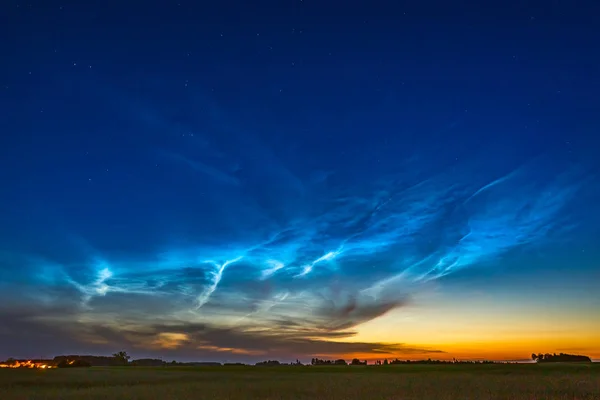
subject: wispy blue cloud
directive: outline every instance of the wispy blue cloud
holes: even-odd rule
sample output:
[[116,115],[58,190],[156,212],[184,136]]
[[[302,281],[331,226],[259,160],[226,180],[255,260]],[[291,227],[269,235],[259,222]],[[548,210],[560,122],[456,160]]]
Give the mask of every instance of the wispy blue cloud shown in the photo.
[[168,152],[162,152],[162,155],[165,159],[180,163],[189,167],[193,170],[203,174],[217,182],[227,185],[240,186],[240,181],[234,176],[217,168],[192,159],[181,154]]
[[[322,198],[312,206],[320,212],[301,213],[275,232],[257,227],[249,231],[247,241],[171,249],[146,259],[91,259],[85,269],[88,273],[69,276],[70,266],[63,267],[67,277],[65,281],[80,293],[81,312],[92,315],[123,295],[165,298],[168,312],[163,317],[170,320],[180,314],[203,324],[219,315],[223,321],[234,320],[268,328],[275,321],[302,321],[302,329],[296,330],[299,337],[337,331],[341,333],[403,304],[421,283],[463,270],[498,261],[507,252],[525,245],[542,244],[557,225],[559,215],[576,195],[581,183],[576,174],[541,174],[533,167],[523,166],[489,182],[471,183],[467,176],[455,177],[442,173],[415,183],[390,183],[388,187],[374,187],[372,192],[362,190],[353,196],[333,190],[318,193]],[[254,212],[263,213],[258,206]],[[245,220],[238,221],[243,228]]]
[[[190,169],[205,178],[187,177],[187,185],[204,187],[207,199],[191,224],[195,233],[183,244],[164,243],[163,248],[134,253],[98,250],[84,240],[79,243],[80,260],[48,260],[33,254],[21,255],[25,268],[12,277],[1,267],[2,280],[18,282],[40,289],[30,295],[47,305],[57,301],[52,293],[68,293],[69,311],[93,325],[109,325],[116,312],[131,325],[161,333],[150,326],[159,325],[165,334],[185,334],[187,344],[239,348],[238,336],[266,345],[309,348],[314,338],[350,337],[357,326],[404,305],[423,283],[489,265],[499,266],[504,254],[528,246],[544,246],[552,235],[561,234],[572,203],[588,176],[567,163],[561,165],[543,157],[522,165],[497,166],[490,171],[504,170],[501,174],[481,172],[480,165],[469,160],[450,169],[443,165],[435,167],[435,154],[424,153],[399,167],[391,162],[384,175],[340,157],[335,174],[322,167],[302,174],[292,172],[296,163],[281,156],[282,149],[272,149],[256,135],[249,135],[217,112],[208,125],[219,127],[225,136],[209,140],[198,134],[199,145],[188,148],[172,146],[154,152],[177,168]],[[78,331],[77,335],[127,338],[132,333],[116,324],[106,333]],[[237,332],[229,345],[213,335],[201,334],[206,331]],[[156,116],[147,121],[165,130],[170,123]],[[358,171],[371,179],[353,179]],[[152,112],[139,117],[145,121]]]

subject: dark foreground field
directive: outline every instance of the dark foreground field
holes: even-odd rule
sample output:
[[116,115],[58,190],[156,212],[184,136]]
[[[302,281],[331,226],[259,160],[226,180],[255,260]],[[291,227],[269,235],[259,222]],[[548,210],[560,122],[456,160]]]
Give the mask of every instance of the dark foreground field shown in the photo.
[[600,365],[558,365],[476,365],[472,366],[442,365],[359,367],[278,367],[146,368],[138,367],[37,370],[16,370],[0,369],[0,400],[25,399],[273,399],[429,399],[436,400],[459,399],[570,399],[600,400]]

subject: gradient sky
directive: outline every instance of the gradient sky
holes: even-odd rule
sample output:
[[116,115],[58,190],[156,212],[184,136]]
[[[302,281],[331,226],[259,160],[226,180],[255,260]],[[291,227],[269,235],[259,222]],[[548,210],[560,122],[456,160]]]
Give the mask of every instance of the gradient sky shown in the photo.
[[600,121],[597,5],[591,1],[499,2],[482,7],[453,2],[240,1],[6,1],[0,7],[0,190],[0,357],[47,357],[67,353],[106,354],[124,349],[135,357],[215,361],[306,360],[314,357],[527,359],[532,352],[575,352],[600,358]]

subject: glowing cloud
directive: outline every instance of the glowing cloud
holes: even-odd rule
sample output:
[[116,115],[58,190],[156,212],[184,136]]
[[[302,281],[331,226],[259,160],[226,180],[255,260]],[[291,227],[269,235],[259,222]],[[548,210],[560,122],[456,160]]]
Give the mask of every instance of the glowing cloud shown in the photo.
[[[40,292],[38,299],[52,306],[55,292],[65,291],[65,282],[78,296],[72,311],[73,319],[98,328],[91,333],[89,328],[78,328],[77,335],[92,343],[109,343],[114,336],[133,344],[137,332],[150,331],[137,341],[148,348],[189,349],[240,355],[256,355],[285,347],[324,352],[321,342],[335,343],[348,352],[374,351],[382,346],[352,345],[341,342],[354,335],[359,326],[406,304],[408,298],[428,283],[460,271],[492,265],[500,269],[503,254],[527,246],[543,246],[566,225],[560,220],[584,183],[586,174],[565,168],[542,168],[552,162],[540,160],[495,176],[480,177],[468,165],[457,172],[438,170],[428,174],[406,171],[358,182],[341,171],[304,182],[265,150],[260,154],[274,162],[268,167],[281,170],[266,174],[264,164],[255,164],[240,151],[238,159],[228,160],[224,149],[216,149],[220,165],[240,165],[230,174],[183,156],[169,158],[209,178],[206,193],[214,195],[197,207],[203,207],[201,224],[186,227],[196,233],[193,239],[127,255],[85,247],[81,252],[96,254],[92,262],[41,261],[33,255],[24,276],[34,276],[47,292]],[[134,326],[112,325],[109,333],[99,321],[112,320],[117,315]],[[254,174],[262,178],[255,188],[242,185]],[[385,351],[412,351],[395,346]],[[226,189],[228,196],[218,195]]]
[[197,308],[201,308],[205,304],[207,303],[210,298],[210,296],[214,293],[218,286],[228,265],[232,264],[241,260],[243,256],[240,256],[234,259],[226,261],[220,265],[213,261],[204,261],[206,263],[214,265],[216,269],[213,273],[214,277],[212,283],[199,295]]

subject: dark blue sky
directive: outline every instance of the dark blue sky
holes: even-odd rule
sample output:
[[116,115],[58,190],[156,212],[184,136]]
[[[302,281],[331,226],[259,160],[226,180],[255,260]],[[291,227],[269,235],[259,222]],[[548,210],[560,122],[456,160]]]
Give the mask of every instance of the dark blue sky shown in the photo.
[[[142,354],[221,359],[307,356],[313,354],[365,354],[382,345],[392,354],[424,354],[430,351],[453,352],[436,336],[416,342],[396,332],[385,337],[370,333],[368,324],[380,317],[387,323],[433,291],[460,310],[470,304],[455,299],[456,293],[471,290],[496,292],[494,303],[513,302],[524,289],[518,282],[537,282],[529,289],[537,307],[561,292],[564,316],[600,303],[590,283],[599,277],[599,104],[598,7],[594,2],[502,2],[476,5],[465,2],[368,2],[266,1],[192,2],[143,2],[7,1],[0,8],[1,55],[0,72],[0,300],[0,314],[7,322],[0,335],[17,353],[102,352],[123,348]],[[464,326],[482,324],[479,315],[459,321]],[[46,331],[45,343],[31,331]],[[595,319],[582,310],[581,320]],[[519,324],[515,315],[504,324]],[[600,355],[598,346],[586,349]]]

